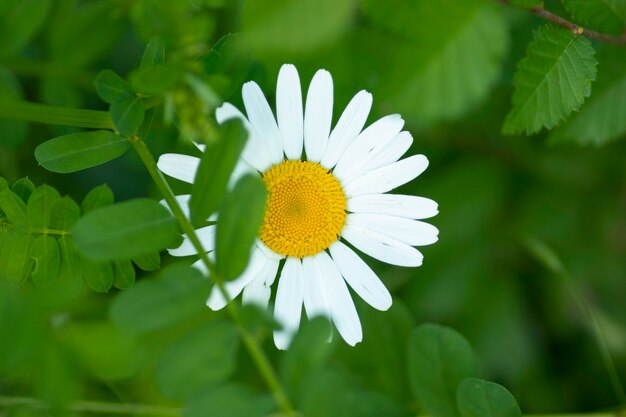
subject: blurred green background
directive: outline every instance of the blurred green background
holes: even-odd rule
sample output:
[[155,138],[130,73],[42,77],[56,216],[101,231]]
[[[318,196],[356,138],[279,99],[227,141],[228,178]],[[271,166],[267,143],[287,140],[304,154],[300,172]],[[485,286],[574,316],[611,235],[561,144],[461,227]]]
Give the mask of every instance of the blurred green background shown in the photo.
[[[0,99],[16,98],[62,106],[107,110],[94,91],[93,80],[100,69],[111,68],[125,77],[138,66],[146,42],[156,34],[166,42],[167,62],[200,75],[222,98],[241,107],[240,88],[245,80],[257,80],[272,103],[276,77],[281,63],[295,63],[305,88],[317,68],[329,69],[335,81],[335,120],[356,91],[367,89],[375,98],[368,124],[386,114],[400,112],[415,140],[410,152],[427,154],[431,164],[425,174],[399,191],[435,199],[441,212],[432,222],[440,229],[440,242],[424,249],[424,265],[415,270],[370,263],[394,294],[394,307],[384,314],[359,303],[365,340],[354,349],[334,340],[331,366],[337,378],[369,395],[375,415],[411,415],[420,410],[411,398],[406,367],[406,340],[412,327],[428,321],[454,327],[470,341],[477,355],[480,375],[509,387],[526,414],[589,411],[616,406],[617,400],[587,316],[577,303],[576,290],[590,303],[620,375],[626,375],[626,146],[623,139],[599,148],[549,143],[550,131],[530,137],[504,136],[499,132],[510,106],[514,69],[541,20],[491,1],[335,0],[180,0],[0,0]],[[114,290],[99,295],[84,287],[76,297],[56,287],[40,289],[29,283],[18,289],[0,283],[0,396],[41,398],[61,404],[83,400],[179,407],[189,396],[175,385],[202,384],[204,371],[262,390],[262,382],[246,352],[225,331],[204,340],[203,325],[226,318],[202,307],[207,288],[185,291],[172,303],[187,312],[178,319],[141,328],[143,317],[128,325],[110,309],[125,292]],[[35,184],[48,183],[79,201],[92,188],[106,182],[119,201],[138,196],[160,197],[133,152],[109,164],[72,175],[52,174],[37,166],[32,150],[44,140],[77,129],[0,120],[0,174],[10,182],[27,175]],[[153,152],[194,152],[186,139],[203,129],[212,112],[187,89],[173,88],[169,95],[177,110],[177,122],[167,125],[159,111],[147,141]],[[550,246],[570,274],[555,274],[535,248],[537,240]],[[49,411],[36,406],[0,405],[0,416],[48,415]],[[194,356],[221,363],[218,369],[166,362],[169,357]],[[267,330],[258,333],[272,361],[280,362],[284,353],[276,351]],[[147,291],[134,293],[136,303],[150,304]],[[323,398],[326,384],[322,379],[312,390]],[[139,282],[155,281],[154,273],[141,273]],[[595,45],[599,51],[624,48]],[[175,352],[183,339],[184,354]],[[173,262],[164,254],[161,266]],[[152,301],[152,309],[168,308]],[[185,185],[173,184],[180,193]]]

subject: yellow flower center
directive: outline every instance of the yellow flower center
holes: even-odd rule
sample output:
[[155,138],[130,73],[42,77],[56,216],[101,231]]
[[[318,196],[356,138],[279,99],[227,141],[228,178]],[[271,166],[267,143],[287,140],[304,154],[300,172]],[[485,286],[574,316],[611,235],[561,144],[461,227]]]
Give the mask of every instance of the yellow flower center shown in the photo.
[[328,171],[316,162],[288,160],[274,166],[262,175],[268,190],[268,201],[264,219],[260,234],[260,238],[264,244],[275,252],[283,255],[301,258],[317,254],[327,248],[338,239],[346,219],[346,197],[338,180]]

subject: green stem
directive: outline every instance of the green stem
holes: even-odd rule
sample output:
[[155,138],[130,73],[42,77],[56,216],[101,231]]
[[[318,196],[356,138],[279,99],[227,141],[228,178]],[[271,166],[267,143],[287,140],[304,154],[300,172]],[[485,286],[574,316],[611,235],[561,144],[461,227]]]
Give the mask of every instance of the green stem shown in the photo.
[[106,129],[113,130],[114,127],[108,112],[91,110],[58,107],[23,101],[0,101],[0,118],[6,118],[48,124],[62,125],[96,129]]
[[[187,236],[210,273],[211,277],[226,300],[230,298],[225,288],[223,279],[217,272],[214,264],[209,258],[198,237],[194,228],[180,206],[171,188],[162,174],[145,142],[134,135],[130,140],[153,180],[161,192],[181,227],[183,233]],[[289,400],[283,389],[273,368],[268,358],[255,339],[245,328],[241,323],[236,305],[232,303],[227,303],[227,312],[237,325],[243,342],[274,397],[277,404],[286,415],[295,415]]]
[[[182,414],[182,410],[178,408],[138,404],[131,404],[113,403],[90,401],[81,401],[67,406],[67,410],[77,412],[85,412],[115,414],[133,414],[157,416],[170,417],[177,417]],[[47,402],[38,399],[26,397],[16,397],[0,396],[0,407],[4,407],[27,406],[35,408],[47,409],[51,407]]]

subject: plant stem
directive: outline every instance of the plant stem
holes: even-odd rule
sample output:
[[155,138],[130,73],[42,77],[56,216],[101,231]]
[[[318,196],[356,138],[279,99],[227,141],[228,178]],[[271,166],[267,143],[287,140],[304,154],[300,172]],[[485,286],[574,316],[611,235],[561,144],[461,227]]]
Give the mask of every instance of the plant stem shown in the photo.
[[580,26],[543,8],[543,6],[539,6],[530,8],[524,8],[513,5],[509,0],[496,0],[503,4],[521,9],[533,14],[543,19],[551,22],[567,29],[579,35],[582,35],[591,39],[618,45],[626,45],[626,34],[615,36],[602,33]]
[[40,104],[23,101],[0,101],[0,118],[6,118],[48,124],[62,125],[96,129],[106,129],[113,130],[114,126],[108,112],[82,109],[67,108]]
[[[209,258],[198,237],[194,228],[180,206],[171,188],[160,171],[150,151],[144,142],[139,138],[135,136],[129,139],[153,180],[161,192],[177,220],[183,232],[190,240],[209,272],[211,277],[227,301],[230,297],[224,286],[224,281],[217,273],[215,266]],[[237,325],[243,342],[274,397],[277,404],[286,415],[294,415],[293,408],[279,381],[277,376],[269,360],[255,339],[245,328],[241,323],[236,305],[232,303],[227,303],[227,312]]]

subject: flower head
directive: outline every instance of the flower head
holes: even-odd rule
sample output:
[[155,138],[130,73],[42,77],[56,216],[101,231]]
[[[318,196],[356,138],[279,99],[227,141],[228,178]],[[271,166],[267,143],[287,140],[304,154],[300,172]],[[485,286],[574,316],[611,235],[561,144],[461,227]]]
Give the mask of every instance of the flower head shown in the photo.
[[[387,193],[420,175],[428,167],[428,160],[422,154],[400,159],[412,144],[412,136],[402,129],[405,123],[399,115],[385,116],[363,130],[372,104],[372,94],[362,90],[354,96],[333,128],[332,123],[333,85],[330,73],[320,69],[313,77],[303,104],[299,75],[294,65],[283,65],[278,76],[276,96],[276,119],[258,84],[251,82],[245,83],[242,93],[247,117],[231,104],[225,103],[215,112],[219,123],[234,118],[241,119],[251,135],[231,179],[235,181],[243,174],[252,172],[262,176],[268,191],[268,200],[263,225],[246,270],[236,279],[225,285],[231,300],[243,292],[243,302],[268,307],[279,266],[283,264],[276,288],[274,315],[283,328],[273,333],[277,348],[285,349],[299,326],[303,306],[308,318],[323,315],[330,319],[346,342],[352,346],[362,340],[361,324],[348,287],[374,308],[386,311],[392,304],[391,295],[379,278],[349,245],[380,261],[397,266],[414,267],[421,265],[423,256],[415,247],[435,243],[438,237],[438,229],[420,220],[437,215],[437,203],[422,197]],[[192,183],[199,163],[198,157],[166,153],[159,160],[159,167],[165,174]],[[208,226],[197,230],[206,252],[214,250],[215,226]],[[215,311],[229,303],[215,287],[206,304]],[[176,257],[197,254],[186,237],[181,246],[169,252]],[[188,196],[178,196],[182,203],[187,204]]]

